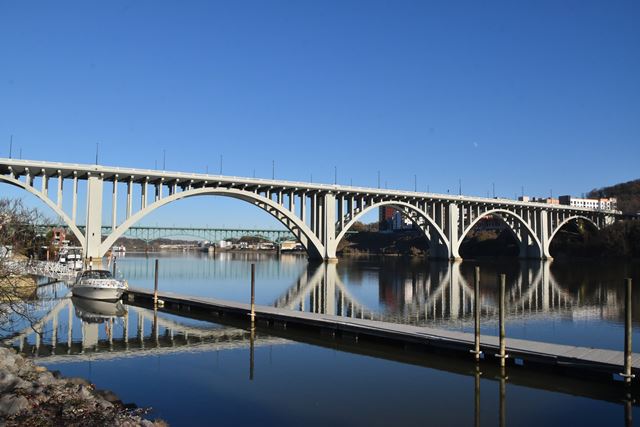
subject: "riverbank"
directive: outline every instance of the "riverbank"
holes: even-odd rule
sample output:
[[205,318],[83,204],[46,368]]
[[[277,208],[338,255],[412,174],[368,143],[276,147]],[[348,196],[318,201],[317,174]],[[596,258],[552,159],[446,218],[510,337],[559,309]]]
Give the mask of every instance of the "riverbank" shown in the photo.
[[94,385],[81,378],[61,378],[57,373],[53,373],[18,354],[12,349],[0,346],[0,425],[12,426],[27,425],[36,425],[40,426],[51,425],[81,426],[90,425],[130,426],[166,426],[165,422],[144,420],[140,415],[145,411],[128,409],[112,392],[96,390]]

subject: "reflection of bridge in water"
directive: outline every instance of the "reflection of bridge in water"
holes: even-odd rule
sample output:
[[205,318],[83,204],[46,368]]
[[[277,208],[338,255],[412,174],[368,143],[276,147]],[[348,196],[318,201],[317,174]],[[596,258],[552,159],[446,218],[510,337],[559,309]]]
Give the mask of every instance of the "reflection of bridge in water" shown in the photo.
[[[319,265],[304,271],[293,285],[274,302],[275,307],[311,312],[410,324],[437,323],[459,324],[473,321],[474,294],[471,277],[467,277],[461,270],[461,263],[451,263],[426,271],[414,273],[409,277],[398,276],[380,277],[381,310],[371,309],[354,297],[339,275],[335,264]],[[509,277],[507,284],[507,317],[511,319],[558,316],[601,317],[619,313],[621,307],[615,295],[606,295],[608,301],[604,309],[602,304],[591,305],[560,286],[550,270],[550,263],[540,263],[522,267],[516,277]],[[489,321],[497,319],[498,309],[497,279],[483,276],[481,288],[481,316]]]
[[[184,265],[181,258],[170,258],[162,259],[162,267],[159,271],[159,279],[164,280],[203,280],[247,280],[251,262],[258,262],[275,259],[275,254],[255,252],[219,252],[215,254],[202,254],[202,262],[195,262]],[[118,261],[118,267],[124,274],[129,282],[133,283],[137,280],[153,279],[155,258],[150,256],[146,258],[128,258]],[[302,254],[283,254],[277,258],[279,262],[263,262],[260,266],[260,275],[271,278],[277,278],[283,275],[290,275],[297,274],[300,269],[300,262]],[[233,263],[227,261],[242,261],[243,263]],[[207,262],[212,260],[224,262]]]
[[[166,354],[178,352],[192,352],[226,350],[288,343],[285,339],[268,337],[252,337],[249,331],[212,324],[187,325],[165,317],[152,310],[128,306],[128,313],[121,303],[92,302],[88,300],[74,301],[68,295],[60,299],[48,299],[40,302],[41,309],[50,308],[41,319],[4,341],[20,351],[38,358],[42,363],[56,363],[86,360],[103,360],[127,357],[147,356],[153,354]],[[86,311],[86,304],[104,304],[94,312]],[[85,310],[78,309],[83,303]]]

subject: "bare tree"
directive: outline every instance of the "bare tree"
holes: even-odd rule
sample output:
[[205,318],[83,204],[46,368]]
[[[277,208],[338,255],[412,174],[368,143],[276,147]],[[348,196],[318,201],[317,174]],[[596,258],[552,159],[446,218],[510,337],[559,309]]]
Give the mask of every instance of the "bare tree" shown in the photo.
[[15,267],[16,260],[26,260],[37,255],[38,248],[47,241],[41,234],[40,229],[47,221],[37,209],[26,207],[21,199],[8,199],[2,198],[0,202],[0,332],[14,331],[17,324],[24,325],[25,320],[31,326],[34,322],[29,305],[24,302],[36,297],[36,283],[33,278],[22,275]]

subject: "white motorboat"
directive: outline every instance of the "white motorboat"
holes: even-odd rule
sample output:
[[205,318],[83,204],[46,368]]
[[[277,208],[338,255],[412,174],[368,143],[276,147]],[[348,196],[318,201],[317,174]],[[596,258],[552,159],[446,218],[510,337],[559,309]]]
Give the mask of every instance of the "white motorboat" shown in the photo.
[[72,295],[80,297],[99,300],[116,301],[120,299],[123,293],[127,288],[127,282],[115,279],[109,271],[105,270],[86,270],[78,275],[75,283],[71,289]]

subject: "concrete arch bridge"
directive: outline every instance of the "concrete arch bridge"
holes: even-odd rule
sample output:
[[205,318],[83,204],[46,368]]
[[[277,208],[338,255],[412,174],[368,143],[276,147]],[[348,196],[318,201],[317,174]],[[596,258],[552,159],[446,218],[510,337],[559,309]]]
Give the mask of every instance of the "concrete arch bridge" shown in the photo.
[[[459,259],[462,240],[478,221],[489,215],[501,218],[518,241],[521,257],[550,258],[549,245],[563,224],[580,219],[600,229],[620,217],[616,212],[541,203],[417,192],[275,180],[92,165],[9,159],[0,159],[0,181],[17,187],[37,197],[56,213],[82,244],[85,258],[101,259],[116,240],[151,213],[168,204],[185,198],[216,195],[245,201],[265,211],[281,222],[306,249],[311,258],[335,260],[338,243],[363,215],[382,206],[392,206],[416,224],[429,240],[433,257]],[[103,237],[103,217],[109,214],[110,232]],[[78,215],[78,200],[85,200],[85,211]],[[80,218],[86,229],[80,229]]]

